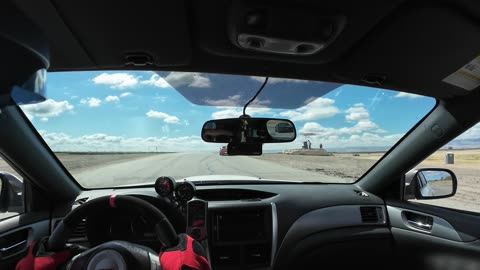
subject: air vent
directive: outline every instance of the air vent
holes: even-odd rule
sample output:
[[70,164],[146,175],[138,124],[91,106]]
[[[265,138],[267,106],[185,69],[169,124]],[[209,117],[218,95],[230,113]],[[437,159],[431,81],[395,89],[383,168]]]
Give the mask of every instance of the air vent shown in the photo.
[[[78,242],[88,241],[87,236],[86,219],[82,219],[82,220],[71,234],[68,240],[69,243]],[[60,219],[55,222],[54,228],[56,228],[56,227],[62,220],[61,221]]]
[[374,207],[366,206],[364,207],[360,207],[360,211],[361,217],[363,223],[379,223],[384,221],[383,214],[383,209],[380,207]]
[[84,197],[86,198],[77,199],[74,203],[73,205],[81,205],[87,201],[88,199],[88,197]]
[[86,219],[82,219],[82,220],[77,226],[73,232],[72,232],[68,241],[71,242],[86,241],[87,239],[87,234],[86,236],[87,231],[86,224]]
[[221,201],[242,200],[259,200],[269,198],[277,195],[277,194],[261,191],[256,190],[240,189],[214,189],[212,190],[197,190],[196,195],[197,198],[202,199],[208,201]]

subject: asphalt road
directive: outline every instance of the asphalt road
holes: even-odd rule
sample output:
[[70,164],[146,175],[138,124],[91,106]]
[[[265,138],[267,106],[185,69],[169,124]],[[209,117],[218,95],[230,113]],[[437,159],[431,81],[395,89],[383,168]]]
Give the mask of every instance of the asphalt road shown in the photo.
[[214,153],[173,153],[157,155],[125,161],[119,161],[118,163],[102,165],[75,170],[72,174],[80,184],[86,187],[108,187],[122,185],[145,183],[152,183],[160,176],[172,176],[176,179],[182,179],[189,176],[212,175],[237,175],[258,177],[266,179],[289,180],[316,182],[342,182],[341,178],[326,175],[319,173],[289,167],[269,161],[261,160],[245,156],[220,156]]

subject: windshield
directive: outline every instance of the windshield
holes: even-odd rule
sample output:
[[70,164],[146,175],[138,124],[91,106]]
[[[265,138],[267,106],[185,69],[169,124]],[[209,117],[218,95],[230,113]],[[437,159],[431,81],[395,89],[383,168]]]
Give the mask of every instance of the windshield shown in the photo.
[[265,78],[245,76],[178,72],[83,71],[48,73],[47,100],[41,103],[21,106],[23,111],[65,167],[81,186],[89,188],[108,187],[152,183],[160,176],[171,176],[177,179],[206,180],[253,180],[260,179],[291,180],[305,182],[323,182],[350,183],[356,181],[377,161],[407,132],[432,109],[436,101],[432,98],[388,90],[323,82],[272,78],[254,102],[247,109],[246,113],[253,117],[287,118],[293,121],[297,129],[297,139],[289,143],[264,144],[262,156],[228,156],[227,145],[203,142],[200,135],[204,122],[211,119],[239,117],[242,113],[242,106],[256,93]]

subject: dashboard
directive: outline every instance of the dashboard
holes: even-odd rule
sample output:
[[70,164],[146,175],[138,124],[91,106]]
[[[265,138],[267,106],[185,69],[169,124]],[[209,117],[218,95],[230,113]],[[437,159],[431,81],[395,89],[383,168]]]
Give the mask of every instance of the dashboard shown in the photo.
[[[390,237],[386,221],[386,212],[383,200],[373,195],[360,190],[355,185],[278,182],[270,183],[266,181],[218,181],[214,182],[202,181],[176,180],[170,177],[159,177],[153,186],[93,190],[83,191],[71,207],[76,207],[86,201],[97,197],[115,194],[136,196],[151,203],[164,212],[178,233],[185,232],[197,240],[205,247],[213,269],[279,269],[295,260],[293,250],[300,252],[297,256],[303,257],[302,247],[298,245],[311,235],[344,228],[357,229],[364,229],[371,232],[374,227],[386,249]],[[93,246],[112,240],[123,240],[147,246],[157,251],[162,247],[154,233],[148,218],[137,213],[113,211],[87,217],[71,236],[69,242],[89,246]],[[59,209],[55,214],[54,226],[68,211]]]

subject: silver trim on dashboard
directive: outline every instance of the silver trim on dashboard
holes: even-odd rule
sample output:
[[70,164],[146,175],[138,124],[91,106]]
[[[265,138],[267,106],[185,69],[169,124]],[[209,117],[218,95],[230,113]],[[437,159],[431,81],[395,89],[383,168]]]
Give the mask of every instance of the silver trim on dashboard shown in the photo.
[[277,245],[278,229],[278,224],[277,211],[276,204],[272,202],[271,204],[271,208],[272,212],[271,211],[272,221],[272,242],[271,257],[271,261],[270,265],[272,268],[275,260],[275,258]]

